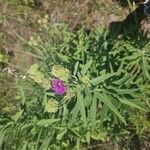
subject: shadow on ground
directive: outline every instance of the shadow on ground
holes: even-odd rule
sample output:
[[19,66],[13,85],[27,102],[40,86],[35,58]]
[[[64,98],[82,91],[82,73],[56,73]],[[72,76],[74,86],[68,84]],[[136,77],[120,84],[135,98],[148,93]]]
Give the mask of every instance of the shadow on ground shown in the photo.
[[121,35],[125,37],[129,36],[130,37],[134,37],[140,34],[143,34],[144,37],[146,37],[148,33],[144,31],[146,30],[141,28],[143,27],[141,25],[143,20],[145,20],[147,16],[144,13],[144,6],[141,4],[132,12],[122,21],[111,22],[109,26],[110,35],[112,35],[114,37],[119,37],[117,36]]

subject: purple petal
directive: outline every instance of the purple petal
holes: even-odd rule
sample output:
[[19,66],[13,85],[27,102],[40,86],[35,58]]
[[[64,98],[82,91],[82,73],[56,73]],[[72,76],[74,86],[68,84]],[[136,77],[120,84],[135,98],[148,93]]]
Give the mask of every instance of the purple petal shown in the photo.
[[59,95],[64,95],[66,92],[68,88],[64,81],[57,78],[53,78],[55,79],[52,79],[52,88],[55,93]]

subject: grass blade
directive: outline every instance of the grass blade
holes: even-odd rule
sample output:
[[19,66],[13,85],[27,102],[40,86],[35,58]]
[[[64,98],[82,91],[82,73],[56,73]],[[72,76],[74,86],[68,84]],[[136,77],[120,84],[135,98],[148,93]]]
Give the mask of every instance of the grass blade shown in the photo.
[[111,73],[103,75],[91,80],[90,83],[94,85],[96,85],[100,83],[105,81],[107,79],[115,75],[117,73]]

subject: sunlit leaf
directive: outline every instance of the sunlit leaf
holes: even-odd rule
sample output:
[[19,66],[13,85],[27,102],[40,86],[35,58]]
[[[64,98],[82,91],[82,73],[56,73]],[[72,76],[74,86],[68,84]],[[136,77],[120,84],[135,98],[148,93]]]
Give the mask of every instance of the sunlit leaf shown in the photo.
[[107,94],[95,92],[95,96],[97,97],[99,101],[101,101],[110,108],[110,110],[114,112],[122,122],[126,123],[125,119],[124,118],[117,109],[112,103],[110,98],[107,96],[105,95]]
[[92,64],[92,59],[90,60],[82,67],[81,74],[84,76],[85,75]]
[[94,85],[96,85],[103,82],[111,77],[112,77],[117,73],[107,73],[109,74],[102,75],[98,77],[91,80],[90,82]]

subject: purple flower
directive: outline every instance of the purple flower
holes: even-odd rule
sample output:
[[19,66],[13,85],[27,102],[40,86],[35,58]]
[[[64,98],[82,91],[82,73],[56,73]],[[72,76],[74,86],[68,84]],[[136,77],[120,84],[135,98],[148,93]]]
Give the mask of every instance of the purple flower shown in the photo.
[[55,93],[59,95],[64,95],[66,92],[68,88],[64,81],[60,79],[56,78],[55,78],[53,79],[52,80],[52,88]]

